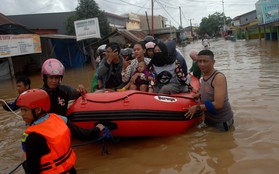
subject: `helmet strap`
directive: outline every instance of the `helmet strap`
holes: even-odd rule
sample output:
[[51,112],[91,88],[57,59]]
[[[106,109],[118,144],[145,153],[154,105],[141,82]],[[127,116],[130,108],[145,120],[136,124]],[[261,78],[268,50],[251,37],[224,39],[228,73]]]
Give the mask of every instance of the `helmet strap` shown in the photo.
[[43,75],[43,80],[44,84],[47,84],[47,78],[48,78],[46,74]]
[[33,120],[30,125],[32,125],[37,119],[38,121],[38,118],[36,114],[35,109],[32,109]]
[[42,115],[46,113],[45,112],[42,108],[39,113],[37,111],[37,115],[35,109],[32,109],[32,113],[34,120],[33,118],[32,125],[33,123],[33,122],[37,121],[40,117],[41,118]]

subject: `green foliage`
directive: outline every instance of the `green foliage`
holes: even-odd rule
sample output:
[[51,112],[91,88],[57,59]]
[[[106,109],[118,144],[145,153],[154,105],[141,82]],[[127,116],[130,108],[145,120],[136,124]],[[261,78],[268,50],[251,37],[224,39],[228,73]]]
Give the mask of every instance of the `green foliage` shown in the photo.
[[230,24],[232,20],[230,17],[226,17],[223,13],[216,12],[213,14],[203,18],[200,24],[200,26],[198,30],[198,34],[201,35],[207,34],[212,36],[213,34],[216,35],[221,32],[224,24],[224,18],[225,18],[225,22],[226,24]]
[[81,20],[86,19],[93,18],[97,17],[98,18],[101,36],[101,37],[106,35],[109,34],[110,30],[109,24],[106,17],[104,12],[100,10],[98,4],[93,0],[79,0],[79,5],[77,6],[75,14],[71,16],[68,18],[66,26],[67,30],[67,34],[71,35],[75,35],[74,22],[76,20]]

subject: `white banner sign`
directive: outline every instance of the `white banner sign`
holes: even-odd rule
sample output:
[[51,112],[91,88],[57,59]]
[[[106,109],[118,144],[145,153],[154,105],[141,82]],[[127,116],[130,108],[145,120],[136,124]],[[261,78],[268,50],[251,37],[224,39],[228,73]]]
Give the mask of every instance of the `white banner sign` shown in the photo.
[[41,53],[41,47],[40,36],[35,34],[21,34],[19,35],[0,35],[0,58],[2,58],[14,56],[23,55],[37,53]]
[[74,22],[76,35],[77,41],[78,41],[86,39],[95,38],[101,38],[100,36],[100,32],[98,18],[93,18],[89,19],[76,21]]

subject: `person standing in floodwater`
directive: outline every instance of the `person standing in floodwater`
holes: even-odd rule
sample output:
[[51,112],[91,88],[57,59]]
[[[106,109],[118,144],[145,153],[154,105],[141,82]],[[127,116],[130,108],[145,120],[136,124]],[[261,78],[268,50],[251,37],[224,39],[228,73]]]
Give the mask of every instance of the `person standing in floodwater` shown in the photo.
[[203,77],[201,83],[200,92],[199,92],[193,96],[196,100],[197,99],[201,98],[202,105],[195,105],[189,108],[188,112],[185,114],[186,118],[190,118],[191,119],[196,112],[203,111],[205,116],[204,121],[205,125],[216,127],[218,129],[228,131],[232,126],[234,121],[233,118],[233,113],[229,101],[228,96],[227,83],[225,75],[214,68],[215,61],[213,52],[209,50],[203,50],[198,53],[198,65],[200,69],[203,73]]

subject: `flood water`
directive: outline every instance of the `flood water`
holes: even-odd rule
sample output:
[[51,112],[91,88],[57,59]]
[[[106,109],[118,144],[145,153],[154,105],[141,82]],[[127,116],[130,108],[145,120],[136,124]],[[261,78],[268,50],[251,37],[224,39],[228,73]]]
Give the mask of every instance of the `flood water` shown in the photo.
[[[216,63],[215,67],[226,75],[228,83],[229,97],[235,116],[235,123],[234,128],[228,132],[220,132],[210,128],[193,128],[184,134],[176,136],[156,138],[130,138],[122,139],[118,142],[110,142],[109,147],[109,155],[101,155],[102,143],[97,143],[75,148],[77,155],[76,169],[79,174],[111,174],[115,173],[130,174],[212,174],[234,174],[239,173],[252,174],[273,173],[279,170],[279,75],[279,43],[257,40],[232,42],[220,39],[219,41],[210,41],[210,48],[215,54]],[[24,160],[20,144],[20,139],[25,127],[21,118],[0,108],[0,174],[8,173]],[[89,66],[79,69],[67,70],[63,82],[75,86],[81,82],[89,91],[93,72]],[[1,81],[0,90],[0,98],[10,101],[14,100],[17,95],[14,80]],[[198,41],[185,47],[183,51],[186,56],[188,67],[192,66],[188,54],[191,49],[202,50],[202,43]],[[39,74],[30,77],[32,81],[32,88],[41,87],[42,81]],[[24,173],[23,169],[19,168],[15,173]],[[81,142],[74,140],[73,144]]]

